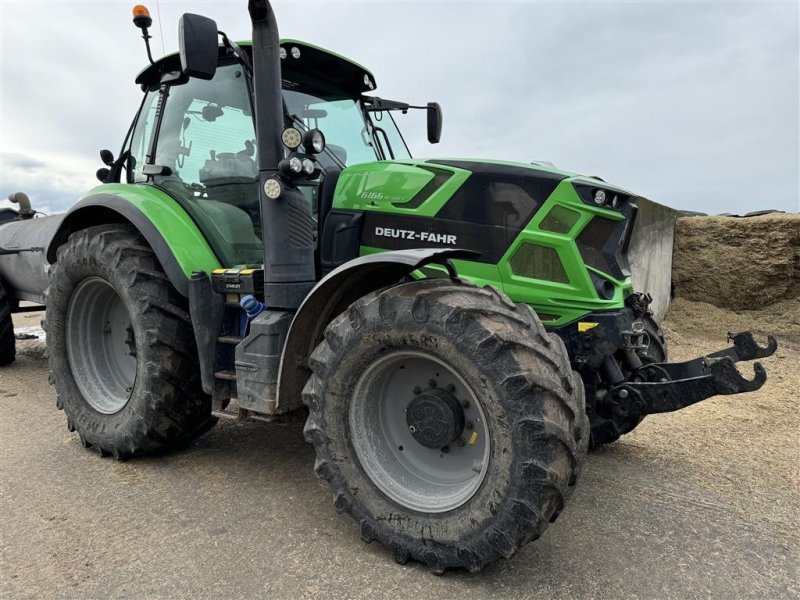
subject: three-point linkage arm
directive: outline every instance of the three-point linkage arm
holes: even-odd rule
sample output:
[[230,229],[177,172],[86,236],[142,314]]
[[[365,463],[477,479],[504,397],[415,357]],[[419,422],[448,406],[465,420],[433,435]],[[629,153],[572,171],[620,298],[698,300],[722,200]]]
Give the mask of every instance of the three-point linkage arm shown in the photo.
[[674,411],[717,395],[729,395],[759,390],[766,380],[766,372],[759,362],[754,363],[755,377],[751,380],[744,378],[736,368],[735,363],[771,356],[777,350],[778,344],[774,336],[768,336],[768,344],[764,347],[759,346],[749,331],[729,335],[728,339],[733,342],[733,346],[686,362],[647,364],[636,370],[627,381],[611,389],[605,400],[616,413],[623,416],[637,416]]

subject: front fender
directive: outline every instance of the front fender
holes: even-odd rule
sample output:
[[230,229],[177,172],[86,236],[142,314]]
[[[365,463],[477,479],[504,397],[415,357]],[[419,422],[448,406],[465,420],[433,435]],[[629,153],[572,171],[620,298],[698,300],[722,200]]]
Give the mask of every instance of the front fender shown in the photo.
[[104,223],[128,222],[138,230],[153,250],[172,284],[185,297],[188,293],[188,279],[195,270],[210,272],[220,267],[220,263],[201,232],[186,212],[174,199],[155,187],[135,184],[105,184],[92,190],[68,211],[47,248],[47,259],[52,265],[57,259],[57,249],[76,231]]
[[278,391],[276,412],[283,413],[301,407],[300,393],[311,374],[308,364],[308,358],[323,337],[324,330],[331,321],[357,299],[369,293],[396,283],[416,270],[430,263],[446,264],[450,259],[474,259],[477,253],[469,250],[455,249],[413,249],[372,254],[354,259],[337,268],[320,281],[312,290],[297,311],[289,330],[282,354],[278,377]]

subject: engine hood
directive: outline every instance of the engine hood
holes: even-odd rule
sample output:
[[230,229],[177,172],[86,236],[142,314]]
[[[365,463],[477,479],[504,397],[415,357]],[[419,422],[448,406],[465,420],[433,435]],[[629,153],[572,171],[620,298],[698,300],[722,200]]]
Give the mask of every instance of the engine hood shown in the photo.
[[509,194],[513,188],[523,188],[540,206],[563,180],[601,187],[630,195],[625,189],[610,185],[597,178],[584,176],[545,165],[471,159],[455,159],[447,158],[382,161],[353,165],[343,171],[337,185],[334,201],[334,207],[357,210],[384,210],[413,213],[420,216],[437,215],[457,192],[478,198],[485,194],[488,186],[506,186]]

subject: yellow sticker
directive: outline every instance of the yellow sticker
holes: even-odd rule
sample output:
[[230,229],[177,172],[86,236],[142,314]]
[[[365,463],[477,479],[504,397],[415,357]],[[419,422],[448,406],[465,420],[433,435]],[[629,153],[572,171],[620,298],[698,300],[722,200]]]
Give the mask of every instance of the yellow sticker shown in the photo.
[[470,436],[468,443],[469,445],[473,445],[477,442],[478,438],[478,432],[475,431],[474,430]]
[[213,274],[224,274],[226,271],[226,269],[215,269],[214,271],[213,269]]
[[579,322],[578,325],[578,331],[581,332],[585,332],[599,325],[599,323],[597,322]]

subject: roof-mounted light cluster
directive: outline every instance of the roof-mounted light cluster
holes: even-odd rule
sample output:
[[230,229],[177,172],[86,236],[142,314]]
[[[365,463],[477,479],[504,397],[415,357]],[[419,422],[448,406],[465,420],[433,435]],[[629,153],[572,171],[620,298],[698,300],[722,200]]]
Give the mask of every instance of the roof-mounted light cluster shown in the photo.
[[301,55],[300,49],[296,46],[292,46],[288,52],[287,51],[286,47],[281,46],[279,51],[279,55],[281,59],[286,59],[289,54],[295,59],[299,59]]

